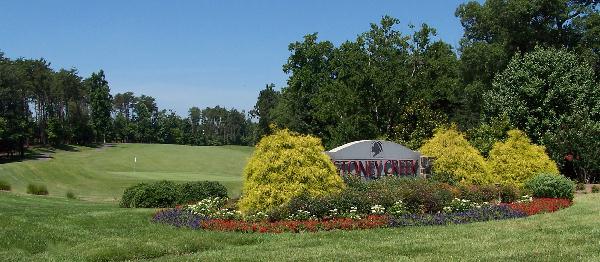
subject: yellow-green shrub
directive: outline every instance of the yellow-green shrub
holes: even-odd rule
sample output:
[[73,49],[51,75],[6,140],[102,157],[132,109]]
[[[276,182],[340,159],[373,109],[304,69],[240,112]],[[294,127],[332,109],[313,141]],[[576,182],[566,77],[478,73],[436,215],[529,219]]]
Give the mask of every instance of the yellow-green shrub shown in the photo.
[[507,184],[512,184],[521,187],[529,179],[540,173],[559,174],[556,163],[549,158],[545,151],[545,147],[532,144],[526,134],[519,130],[512,130],[508,132],[508,137],[505,142],[499,142],[495,143],[490,152],[488,160],[492,173],[498,178],[500,183]]
[[320,139],[309,136],[305,136],[293,133],[286,130],[278,130],[274,134],[264,137],[258,144],[244,171],[243,195],[239,202],[239,208],[244,213],[268,212],[287,203],[293,198],[302,195],[317,197],[339,192],[345,187],[343,180],[337,173],[334,165],[325,153]]
[[448,129],[440,129],[436,130],[434,137],[429,140],[421,147],[420,152],[425,155],[435,158],[433,166],[433,170],[434,176],[442,177],[447,182],[457,182],[469,184],[485,184],[493,182],[484,158],[477,149],[476,150],[454,126]]

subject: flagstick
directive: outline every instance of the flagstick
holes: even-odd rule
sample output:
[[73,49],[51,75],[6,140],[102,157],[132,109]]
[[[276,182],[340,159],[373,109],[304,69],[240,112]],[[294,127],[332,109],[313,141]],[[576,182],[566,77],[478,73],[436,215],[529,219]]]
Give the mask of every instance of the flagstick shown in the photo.
[[134,157],[134,166],[133,164],[134,170],[133,169],[134,172],[134,177],[136,173],[136,167],[137,157]]

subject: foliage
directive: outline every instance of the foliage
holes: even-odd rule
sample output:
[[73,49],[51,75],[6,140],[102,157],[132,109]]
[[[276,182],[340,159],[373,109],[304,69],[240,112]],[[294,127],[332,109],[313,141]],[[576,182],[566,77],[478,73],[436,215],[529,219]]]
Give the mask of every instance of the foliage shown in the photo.
[[271,134],[271,129],[270,125],[272,125],[274,121],[273,118],[274,111],[279,101],[281,95],[279,91],[274,90],[275,84],[266,85],[265,89],[260,91],[257,101],[253,109],[248,113],[254,118],[258,118],[258,124],[256,130],[256,135],[255,140],[259,141],[262,136]]
[[471,146],[464,136],[454,127],[447,129],[438,129],[435,133],[434,137],[429,140],[421,147],[420,152],[425,155],[434,158],[433,175],[435,180],[452,183],[483,184],[489,183],[494,181],[487,166],[485,160],[477,150]]
[[[593,120],[590,112],[583,110],[569,116],[561,116],[559,123],[560,128],[553,132],[549,132],[544,136],[544,140],[550,153],[552,158],[556,160],[564,174],[580,181],[589,182],[599,181],[600,167],[600,139],[596,139],[600,136],[600,116]],[[595,110],[597,113],[600,109],[600,104]]]
[[48,190],[45,184],[36,184],[30,183],[32,184],[28,184],[27,188],[27,192],[28,194],[39,195],[48,195]]
[[415,101],[406,106],[403,111],[398,120],[401,124],[394,127],[393,140],[405,146],[414,150],[420,148],[427,139],[433,136],[433,133],[435,129],[440,127],[447,122],[447,116],[430,108],[428,104],[423,101]]
[[525,183],[525,189],[531,192],[534,197],[541,198],[563,198],[567,199],[572,200],[574,196],[574,183],[569,179],[561,175],[551,174],[541,174],[532,178]]
[[86,83],[90,91],[91,121],[93,127],[98,137],[101,137],[105,143],[106,141],[106,136],[110,129],[111,124],[112,98],[110,94],[110,89],[106,80],[103,70],[101,70],[97,73],[93,73],[89,79],[86,79]]
[[130,187],[125,190],[122,197],[119,205],[122,207],[133,208],[151,208],[172,207],[178,204],[185,204],[194,201],[209,199],[216,197],[218,199],[227,197],[227,192],[224,186],[217,182],[202,181],[196,182],[187,182],[180,185],[171,181],[163,180],[150,183],[140,183]]
[[498,199],[501,194],[501,190],[494,185],[489,184],[487,185],[460,185],[458,188],[460,192],[457,197],[461,199],[466,199],[472,201],[476,203],[491,202]]
[[176,205],[179,196],[178,185],[170,181],[163,180],[151,183],[141,183],[126,189],[121,200],[120,205],[121,207],[140,208],[150,208],[171,207]]
[[558,169],[555,162],[551,160],[545,152],[544,146],[539,146],[532,144],[529,138],[522,131],[516,130],[512,130],[507,133],[508,137],[505,142],[499,142],[495,143],[490,153],[488,160],[492,173],[497,177],[497,181],[504,184],[513,184],[521,187],[525,181],[540,173],[548,173],[559,174]]
[[0,191],[9,191],[11,190],[11,186],[7,181],[1,180],[0,181]]
[[596,185],[593,185],[591,188],[591,192],[594,193],[600,193],[600,186]]
[[[485,107],[485,116],[490,117],[495,117],[501,114],[507,114],[512,126],[524,131],[534,143],[546,145],[553,160],[559,163],[565,172],[574,172],[566,169],[568,163],[565,158],[569,154],[580,158],[575,163],[578,170],[582,169],[589,173],[597,172],[598,149],[595,137],[600,131],[600,90],[594,82],[594,70],[590,65],[584,62],[573,52],[563,49],[542,48],[538,47],[531,52],[523,55],[516,55],[505,70],[495,78],[493,89],[486,93],[484,101]],[[579,179],[584,179],[583,174],[579,174]]]
[[423,212],[432,213],[439,212],[452,201],[453,194],[447,186],[440,183],[422,179],[389,177],[371,181],[353,182],[350,186],[340,193],[322,197],[311,197],[304,195],[292,198],[289,204],[279,209],[271,218],[275,220],[290,214],[294,214],[298,210],[302,210],[317,218],[347,217],[355,218],[370,214],[387,213],[394,215],[398,215],[408,212],[419,213]]
[[179,185],[179,198],[177,202],[181,204],[189,203],[213,197],[226,198],[227,196],[227,188],[223,185],[218,182],[212,181],[197,181],[193,182],[187,182]]
[[309,136],[303,136],[284,130],[278,130],[272,135],[263,137],[257,146],[244,171],[244,177],[243,194],[239,204],[241,211],[246,214],[262,211],[269,211],[275,208],[286,204],[294,197],[306,194],[312,197],[324,196],[329,194],[338,193],[344,188],[344,184],[328,156],[323,153],[324,149],[321,144],[319,139]]
[[[481,109],[482,94],[488,90],[497,88],[492,86],[492,82],[498,73],[505,69],[512,57],[519,54],[533,51],[537,45],[548,47],[563,48],[575,50],[598,68],[600,64],[597,36],[600,27],[598,21],[598,1],[531,1],[509,0],[488,0],[483,2],[469,1],[461,5],[456,9],[456,14],[464,28],[464,36],[460,43],[462,77],[466,85],[465,91],[469,108],[477,116]],[[522,65],[532,69],[536,68],[529,65]],[[549,63],[538,65],[546,65],[552,67]],[[533,136],[527,129],[528,135]],[[539,79],[530,79],[535,82]],[[570,78],[565,76],[565,80]]]
[[516,186],[508,184],[503,184],[505,185],[500,185],[500,198],[501,202],[506,203],[511,203],[516,201],[520,195],[520,191]]
[[440,40],[435,40],[436,30],[425,24],[419,28],[409,27],[413,31],[413,35],[404,35],[398,27],[400,20],[385,15],[378,24],[372,23],[369,30],[361,34],[353,41],[346,41],[337,47],[329,41],[318,41],[317,34],[306,35],[302,41],[295,42],[289,45],[290,55],[284,67],[284,71],[289,74],[288,86],[282,88],[280,101],[275,109],[275,119],[278,124],[294,131],[322,137],[325,147],[331,148],[354,140],[381,137],[388,137],[397,141],[408,142],[410,147],[416,148],[431,135],[431,128],[440,125],[450,118],[460,118],[461,98],[458,57],[450,45]]
[[575,187],[575,190],[580,191],[582,191],[586,189],[585,186],[585,184],[583,183],[577,183]]
[[501,117],[492,117],[488,123],[482,123],[479,127],[468,130],[467,135],[469,142],[476,148],[481,152],[484,157],[488,157],[490,151],[495,143],[500,142],[505,140],[507,136],[507,132],[511,129],[509,121],[505,114]]

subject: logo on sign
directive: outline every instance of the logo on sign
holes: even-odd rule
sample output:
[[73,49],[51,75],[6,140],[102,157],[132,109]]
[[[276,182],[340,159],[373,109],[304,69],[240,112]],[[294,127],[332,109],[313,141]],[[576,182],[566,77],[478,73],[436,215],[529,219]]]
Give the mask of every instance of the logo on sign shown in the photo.
[[375,141],[372,143],[371,150],[372,157],[384,157],[380,155],[383,153],[383,147],[381,142],[379,141]]

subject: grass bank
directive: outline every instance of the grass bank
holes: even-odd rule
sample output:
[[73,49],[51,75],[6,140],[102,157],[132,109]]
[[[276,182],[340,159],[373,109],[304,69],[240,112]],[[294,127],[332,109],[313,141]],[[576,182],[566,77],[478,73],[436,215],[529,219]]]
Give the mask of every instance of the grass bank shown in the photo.
[[[0,180],[4,180],[10,183],[14,192],[25,193],[28,183],[38,183],[47,185],[50,195],[64,197],[67,191],[72,191],[77,196],[86,200],[106,202],[118,200],[126,187],[142,181],[158,180],[165,179],[179,181],[187,181],[208,180],[221,182],[229,189],[231,195],[240,195],[242,171],[253,148],[240,146],[206,147],[175,145],[145,144],[117,144],[113,146],[97,148],[74,147],[69,150],[58,150],[45,159],[0,164]],[[134,157],[138,159],[134,171]]]

